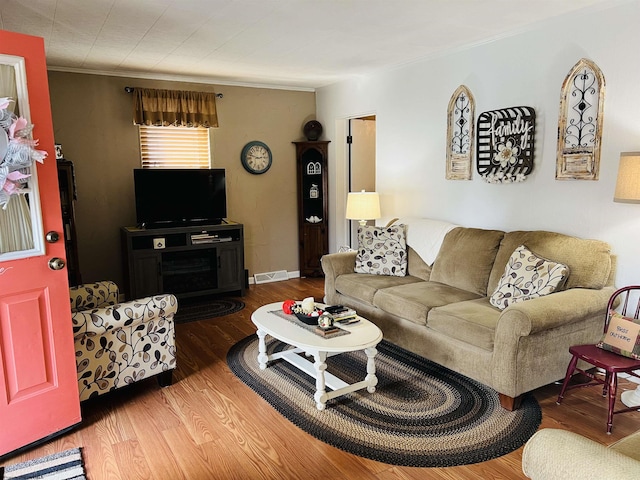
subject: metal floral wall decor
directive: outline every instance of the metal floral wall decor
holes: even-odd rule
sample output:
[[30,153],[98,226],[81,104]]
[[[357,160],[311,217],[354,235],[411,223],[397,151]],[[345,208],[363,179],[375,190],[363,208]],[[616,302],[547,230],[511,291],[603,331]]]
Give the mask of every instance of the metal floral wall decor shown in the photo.
[[490,183],[506,183],[523,182],[532,171],[534,163],[535,129],[536,118],[534,108],[525,106],[519,106],[484,112],[478,116],[477,127],[477,170],[484,180]]
[[565,79],[562,88],[559,117],[556,171],[556,179],[598,180],[599,176],[600,153],[603,119],[605,80],[601,71],[595,63],[586,59],[581,59],[571,70]]
[[448,107],[447,148],[446,179],[455,180],[470,180],[472,173],[471,167],[473,155],[473,136],[475,108],[475,100],[469,89],[465,86],[461,84],[456,90],[451,97]]

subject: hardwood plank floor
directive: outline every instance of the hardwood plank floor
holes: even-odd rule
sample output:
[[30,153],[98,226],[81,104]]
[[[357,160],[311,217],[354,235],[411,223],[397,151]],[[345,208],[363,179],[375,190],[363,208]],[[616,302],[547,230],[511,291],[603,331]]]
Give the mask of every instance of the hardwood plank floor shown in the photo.
[[[290,423],[233,375],[226,365],[226,353],[235,342],[256,332],[249,315],[263,304],[290,298],[299,299],[312,295],[319,301],[323,296],[323,279],[294,279],[288,281],[251,286],[243,300],[247,307],[234,315],[176,326],[178,365],[172,386],[162,389],[153,378],[82,403],[83,423],[78,428],[57,439],[4,460],[0,466],[35,458],[74,447],[82,447],[88,479],[93,480],[132,479],[315,479],[338,478],[379,479],[525,479],[521,471],[522,448],[500,458],[474,465],[432,469],[393,466],[354,456],[316,440]],[[533,392],[543,411],[542,428],[562,428],[571,430],[608,445],[640,428],[640,411],[616,416],[612,435],[605,435],[606,402],[595,387],[570,391],[560,407],[555,402],[560,386],[548,385]],[[637,385],[622,380],[619,389],[632,389]]]

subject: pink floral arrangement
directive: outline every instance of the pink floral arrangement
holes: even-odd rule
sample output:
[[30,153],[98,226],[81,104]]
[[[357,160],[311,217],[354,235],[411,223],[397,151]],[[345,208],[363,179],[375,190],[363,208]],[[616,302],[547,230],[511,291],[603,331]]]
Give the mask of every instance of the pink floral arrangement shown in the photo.
[[48,152],[37,149],[38,141],[30,138],[33,127],[25,118],[17,116],[8,109],[13,100],[7,97],[1,97],[0,102],[0,157],[0,206],[5,210],[11,195],[21,193],[30,175],[25,170],[33,165],[34,161],[42,163]]

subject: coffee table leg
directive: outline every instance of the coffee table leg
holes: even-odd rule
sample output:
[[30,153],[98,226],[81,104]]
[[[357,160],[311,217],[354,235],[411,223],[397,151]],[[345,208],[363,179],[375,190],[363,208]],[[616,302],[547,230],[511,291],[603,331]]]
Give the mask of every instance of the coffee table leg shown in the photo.
[[259,366],[261,370],[265,370],[267,368],[268,356],[266,353],[266,344],[265,340],[267,333],[259,329],[257,331],[257,335],[259,339],[259,353],[257,358],[258,360]]
[[314,396],[318,410],[324,410],[327,398],[325,387],[325,371],[327,367],[326,362],[327,352],[314,352],[314,358],[315,360],[314,365],[316,372],[316,392]]
[[368,383],[367,392],[371,393],[375,392],[375,387],[378,382],[378,380],[375,374],[376,371],[374,358],[377,353],[377,349],[374,347],[364,349],[367,357],[367,374],[364,380]]

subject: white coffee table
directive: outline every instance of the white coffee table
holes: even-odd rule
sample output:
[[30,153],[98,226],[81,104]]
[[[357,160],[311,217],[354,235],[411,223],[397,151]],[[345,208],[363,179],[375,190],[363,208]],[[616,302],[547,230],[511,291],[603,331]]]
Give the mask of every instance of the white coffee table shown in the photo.
[[[318,410],[324,410],[327,400],[365,388],[372,394],[378,381],[375,373],[375,364],[376,346],[383,338],[382,332],[376,325],[361,317],[359,322],[349,325],[340,326],[345,330],[349,330],[350,334],[328,338],[322,337],[270,312],[281,311],[282,301],[260,307],[251,315],[252,322],[256,325],[259,342],[258,362],[262,370],[266,369],[269,361],[283,359],[316,379],[316,392],[314,396]],[[350,385],[327,371],[326,359],[329,356],[363,349],[367,357],[367,372],[364,380]],[[266,352],[266,334],[294,347],[287,350],[269,355]],[[313,363],[298,354],[303,352],[314,359]],[[328,386],[332,391],[326,392]]]

